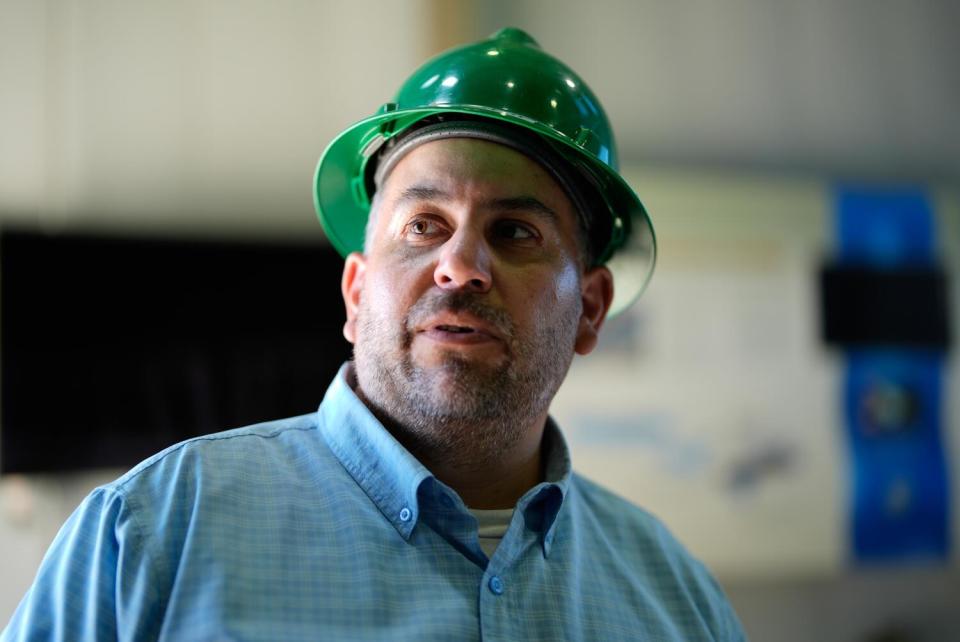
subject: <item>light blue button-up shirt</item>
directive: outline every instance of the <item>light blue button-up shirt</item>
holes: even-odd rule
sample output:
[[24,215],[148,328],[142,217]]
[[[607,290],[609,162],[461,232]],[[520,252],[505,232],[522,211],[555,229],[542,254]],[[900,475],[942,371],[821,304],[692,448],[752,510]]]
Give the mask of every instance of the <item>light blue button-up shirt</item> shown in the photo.
[[550,421],[544,438],[545,480],[520,498],[505,537],[490,560],[480,548],[476,520],[454,491],[439,481],[387,432],[351,390],[346,366],[330,387],[317,413],[192,439],[149,458],[116,481],[93,491],[61,529],[42,564],[35,582],[2,635],[2,640],[587,640],[743,640],[735,614],[708,572],[650,515],[572,472],[567,448],[557,427]]

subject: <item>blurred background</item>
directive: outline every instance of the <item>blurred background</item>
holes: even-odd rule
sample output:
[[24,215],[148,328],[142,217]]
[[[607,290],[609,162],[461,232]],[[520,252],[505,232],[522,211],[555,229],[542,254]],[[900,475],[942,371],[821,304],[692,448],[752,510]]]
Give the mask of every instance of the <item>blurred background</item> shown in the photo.
[[960,452],[960,379],[955,350],[960,281],[960,48],[960,5],[946,0],[779,3],[762,0],[684,2],[415,0],[330,2],[0,0],[0,362],[2,366],[0,473],[0,624],[8,621],[59,526],[92,487],[113,479],[140,458],[187,436],[313,410],[349,347],[340,339],[339,260],[326,244],[312,208],[311,175],[323,147],[346,125],[374,112],[426,57],[510,25],[522,28],[586,79],[604,103],[617,135],[623,171],[652,213],[660,244],[659,266],[648,292],[629,312],[609,322],[597,353],[577,360],[553,407],[569,438],[576,467],[661,517],[718,576],[754,641],[951,640],[960,628],[958,456]]

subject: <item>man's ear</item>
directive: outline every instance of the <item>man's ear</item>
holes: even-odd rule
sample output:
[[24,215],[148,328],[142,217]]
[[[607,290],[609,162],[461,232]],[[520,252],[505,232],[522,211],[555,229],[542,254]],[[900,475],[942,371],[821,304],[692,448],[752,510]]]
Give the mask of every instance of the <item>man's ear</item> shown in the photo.
[[603,324],[613,299],[613,277],[607,266],[598,266],[588,270],[582,278],[581,285],[582,309],[575,345],[575,352],[582,355],[590,354],[597,345],[599,331]]
[[353,252],[346,257],[341,283],[341,290],[346,310],[347,317],[343,330],[344,337],[351,343],[355,343],[356,335],[356,321],[363,287],[366,265],[365,257],[361,253]]

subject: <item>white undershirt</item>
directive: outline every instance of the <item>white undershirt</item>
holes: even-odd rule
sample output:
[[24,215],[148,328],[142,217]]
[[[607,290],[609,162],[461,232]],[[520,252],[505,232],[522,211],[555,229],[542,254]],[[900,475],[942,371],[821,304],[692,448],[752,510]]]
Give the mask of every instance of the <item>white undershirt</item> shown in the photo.
[[479,541],[482,551],[491,559],[497,547],[508,529],[514,510],[510,509],[497,509],[491,510],[469,509],[478,521]]

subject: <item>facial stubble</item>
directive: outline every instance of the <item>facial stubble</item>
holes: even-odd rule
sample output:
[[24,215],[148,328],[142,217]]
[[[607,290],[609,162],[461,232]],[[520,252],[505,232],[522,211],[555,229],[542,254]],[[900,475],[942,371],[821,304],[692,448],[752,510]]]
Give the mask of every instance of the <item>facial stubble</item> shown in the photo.
[[[579,299],[560,310],[557,319],[538,319],[530,332],[520,332],[506,313],[488,304],[481,296],[467,292],[429,292],[410,309],[401,328],[362,299],[357,318],[357,338],[354,350],[357,379],[362,397],[400,441],[421,458],[464,469],[476,469],[489,465],[511,450],[538,418],[544,416],[570,365],[580,311]],[[505,357],[494,364],[470,358],[453,349],[440,351],[437,361],[427,367],[416,362],[411,349],[415,336],[415,328],[434,315],[444,311],[469,313],[495,326],[503,339]]]

